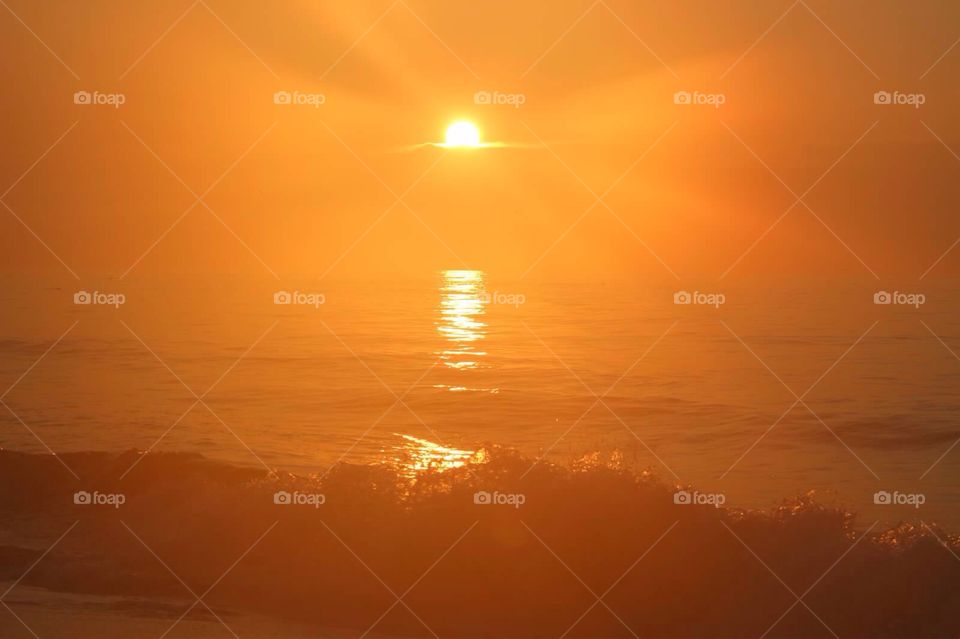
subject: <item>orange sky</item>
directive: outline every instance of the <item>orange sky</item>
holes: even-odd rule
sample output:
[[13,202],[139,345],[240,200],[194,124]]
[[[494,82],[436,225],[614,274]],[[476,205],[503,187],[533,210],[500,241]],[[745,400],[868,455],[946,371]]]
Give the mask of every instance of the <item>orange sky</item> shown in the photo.
[[[420,0],[323,3],[291,1],[267,5],[216,0],[136,3],[7,0],[12,13],[0,7],[3,154],[0,171],[1,198],[49,248],[1,207],[2,272],[70,274],[51,252],[80,277],[232,272],[256,277],[422,275],[440,268],[470,266],[509,277],[640,276],[661,280],[696,278],[745,277],[775,274],[916,280],[960,237],[960,158],[960,129],[956,121],[960,51],[960,7],[937,2],[681,2],[425,2]],[[468,151],[406,148],[441,138],[447,123],[460,116],[476,121],[486,139],[511,143],[515,148]],[[75,90],[125,94],[121,108],[73,104]],[[275,90],[324,94],[320,108],[273,104]],[[877,90],[925,94],[923,107],[873,104]],[[673,104],[679,90],[724,94],[722,107]],[[474,104],[475,91],[524,94],[522,107]],[[954,275],[960,265],[960,248],[930,270],[930,278]],[[804,200],[822,221],[800,203],[746,255],[742,255],[796,199],[816,182]],[[604,203],[574,222],[616,181]],[[68,128],[70,132],[30,171],[22,175]],[[203,201],[175,224],[192,202],[214,185]],[[383,214],[415,182],[401,204]]]

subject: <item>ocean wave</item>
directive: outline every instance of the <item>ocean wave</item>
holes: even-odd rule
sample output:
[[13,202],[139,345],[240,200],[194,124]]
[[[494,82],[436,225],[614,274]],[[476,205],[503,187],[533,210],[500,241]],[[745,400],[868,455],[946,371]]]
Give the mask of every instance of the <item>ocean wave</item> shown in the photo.
[[444,637],[550,637],[567,636],[746,637],[769,636],[944,637],[960,634],[960,538],[929,523],[905,523],[888,530],[872,528],[849,511],[821,505],[811,493],[788,499],[772,510],[737,510],[690,487],[670,486],[651,473],[626,469],[617,457],[588,456],[564,466],[539,461],[492,445],[478,451],[434,450],[425,463],[412,466],[401,454],[388,463],[369,465],[340,464],[311,476],[233,466],[188,453],[71,453],[59,457],[0,451],[1,578],[55,591],[183,602],[182,613],[199,596],[215,610],[239,610],[328,627]]

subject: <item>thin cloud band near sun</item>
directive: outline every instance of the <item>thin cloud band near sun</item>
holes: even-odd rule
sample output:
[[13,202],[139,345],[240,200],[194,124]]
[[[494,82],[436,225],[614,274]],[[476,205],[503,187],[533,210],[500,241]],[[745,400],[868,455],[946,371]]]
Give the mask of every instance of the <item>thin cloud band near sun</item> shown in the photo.
[[432,141],[413,144],[403,148],[408,151],[426,147],[464,151],[490,149],[533,149],[544,148],[539,144],[535,144],[505,141],[490,141],[484,140],[480,127],[471,120],[459,119],[451,122],[445,129],[442,141]]

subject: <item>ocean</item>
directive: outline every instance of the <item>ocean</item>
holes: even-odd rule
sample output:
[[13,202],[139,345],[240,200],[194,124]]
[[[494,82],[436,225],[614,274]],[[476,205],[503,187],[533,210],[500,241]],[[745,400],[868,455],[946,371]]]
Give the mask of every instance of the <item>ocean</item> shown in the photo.
[[[0,372],[5,388],[0,444],[6,450],[28,452],[134,451],[192,453],[231,464],[310,475],[327,473],[335,463],[403,465],[409,474],[428,467],[465,464],[486,447],[503,446],[530,458],[531,464],[609,461],[652,474],[665,482],[724,496],[726,507],[773,508],[785,499],[815,491],[818,500],[857,512],[864,522],[932,521],[960,529],[960,450],[952,448],[960,437],[960,334],[957,292],[943,285],[914,286],[891,304],[875,304],[876,283],[713,284],[669,287],[637,281],[543,283],[499,279],[481,271],[447,270],[414,281],[329,283],[307,279],[285,282],[176,278],[160,281],[39,282],[5,279]],[[81,289],[90,295],[90,304],[73,303]],[[903,295],[923,291],[922,303]]]

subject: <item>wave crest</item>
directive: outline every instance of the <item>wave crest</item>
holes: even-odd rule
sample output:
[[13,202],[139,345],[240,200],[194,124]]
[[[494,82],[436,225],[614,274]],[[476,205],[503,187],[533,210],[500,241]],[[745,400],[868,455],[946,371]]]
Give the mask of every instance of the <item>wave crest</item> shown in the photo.
[[[440,636],[493,637],[622,636],[628,631],[656,637],[756,637],[773,628],[769,636],[936,637],[960,634],[960,538],[925,524],[903,524],[889,530],[866,529],[851,512],[818,503],[812,492],[787,500],[772,510],[742,510],[721,505],[675,504],[676,489],[649,473],[630,470],[616,457],[587,456],[565,466],[533,461],[509,449],[489,445],[459,465],[429,464],[412,475],[399,465],[337,465],[328,472],[307,476],[227,465],[194,454],[78,453],[61,457],[82,479],[75,482],[54,457],[0,451],[0,505],[7,545],[0,547],[4,579],[15,581],[73,521],[80,522],[21,582],[60,591],[139,597],[191,599],[184,583],[215,609],[262,613],[329,627],[423,634],[425,625]],[[125,495],[123,505],[73,503],[77,491]]]

